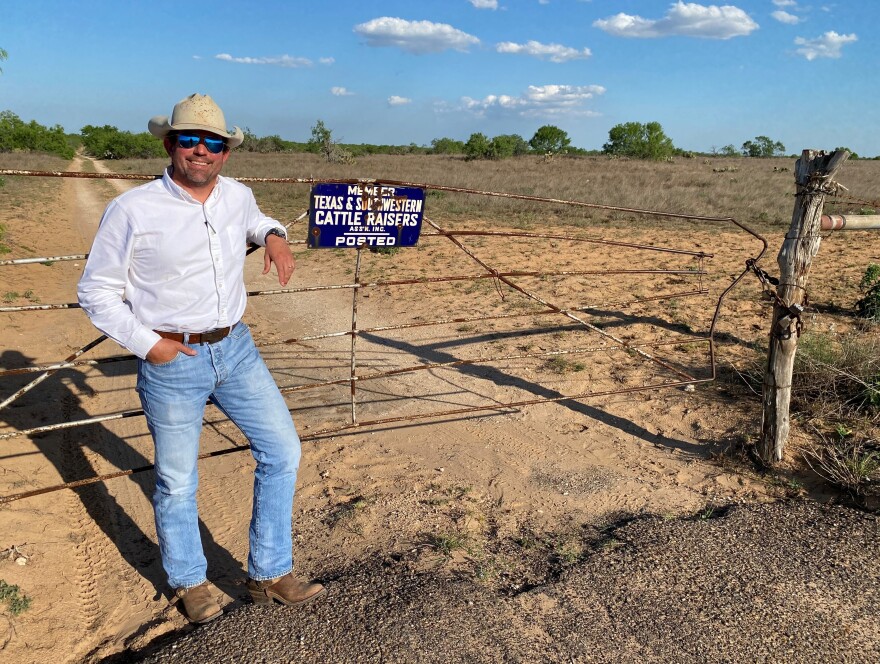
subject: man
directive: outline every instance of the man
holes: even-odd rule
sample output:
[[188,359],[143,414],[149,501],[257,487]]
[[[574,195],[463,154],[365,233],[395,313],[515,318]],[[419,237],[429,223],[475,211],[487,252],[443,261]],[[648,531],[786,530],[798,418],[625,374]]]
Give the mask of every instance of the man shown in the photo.
[[256,463],[252,517],[250,525],[247,587],[255,602],[294,605],[314,599],[325,591],[320,584],[301,581],[292,576],[292,506],[300,453],[300,441],[286,405],[241,318],[246,304],[243,270],[247,241],[265,246],[264,275],[274,262],[281,286],[286,285],[295,267],[283,225],[261,213],[249,188],[220,174],[231,149],[241,144],[244,133],[237,127],[229,134],[223,112],[209,96],[194,94],[175,105],[171,119],[157,115],[148,122],[149,132],[162,139],[171,161],[162,178],[124,193],[109,204],[102,219],[78,289],[79,302],[97,328],[139,357],[137,388],[155,446],[156,485],[153,502],[163,567],[189,621],[202,624],[221,615],[221,609],[206,583],[207,566],[199,534],[196,499],[198,446],[205,404],[209,399],[241,429],[249,440]]

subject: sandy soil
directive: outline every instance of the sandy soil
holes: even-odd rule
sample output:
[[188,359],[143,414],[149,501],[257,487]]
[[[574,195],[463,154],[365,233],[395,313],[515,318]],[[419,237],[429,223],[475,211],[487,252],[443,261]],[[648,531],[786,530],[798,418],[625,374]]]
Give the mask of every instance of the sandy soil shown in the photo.
[[[499,586],[523,584],[528,572],[509,573],[518,563],[493,554],[487,542],[528,536],[552,543],[550,554],[578,557],[583,524],[599,527],[624,515],[654,514],[671,519],[734,503],[769,502],[793,493],[821,491],[786,467],[773,481],[729,461],[729,452],[757,427],[756,400],[743,400],[723,382],[698,384],[694,390],[672,387],[341,430],[351,418],[348,382],[287,395],[305,445],[295,504],[296,559],[300,575],[324,578],[360,559],[390,551],[451,550],[429,561]],[[538,315],[542,306],[492,282],[372,288],[358,302],[358,328],[363,329],[443,318],[517,314],[525,316],[365,333],[358,341],[358,370],[367,373],[407,366],[491,358],[486,364],[441,367],[358,383],[357,419],[362,421],[656,385],[680,380],[681,370],[707,376],[706,344],[690,344],[689,330],[706,331],[718,295],[757,248],[755,240],[733,231],[695,227],[668,233],[655,226],[632,230],[627,241],[717,253],[705,282],[711,296],[629,306],[607,305],[664,292],[687,292],[701,278],[684,274],[649,278],[601,274],[621,265],[694,269],[694,258],[555,240],[474,239],[470,249],[498,270],[594,270],[600,274],[555,278],[521,277],[517,283],[560,307],[591,305],[588,331],[568,318]],[[14,555],[0,562],[0,577],[31,598],[31,607],[20,615],[0,614],[0,648],[5,662],[92,662],[126,649],[138,650],[161,635],[185,628],[185,619],[168,602],[149,501],[151,473],[139,474],[20,500],[0,507],[0,548]],[[303,340],[307,336],[351,329],[352,290],[251,297],[247,318],[281,387],[344,379],[350,375],[350,336]],[[135,417],[1,441],[0,493],[8,495],[150,464],[151,444],[142,418]],[[253,463],[247,452],[207,458],[201,466],[200,507],[210,578],[231,610],[242,603]],[[0,413],[0,433],[138,408],[131,361],[58,371]],[[1,320],[3,369],[57,362],[99,336],[79,309],[5,314]],[[50,230],[32,237],[35,256],[86,252],[104,206],[117,190],[104,181],[64,179],[61,197],[37,213]],[[422,247],[391,256],[363,253],[361,282],[485,272],[444,238],[424,237]],[[719,326],[720,367],[745,369],[746,345],[764,335],[768,308],[752,278],[731,301]],[[3,269],[4,290],[29,291],[42,303],[73,302],[82,261]],[[354,253],[299,251],[293,286],[354,282]],[[207,410],[203,450],[215,453],[245,440],[217,411]],[[262,252],[249,258],[248,283],[253,291],[277,288],[274,276],[261,276]],[[680,343],[638,352],[617,350],[616,340],[662,340]],[[568,363],[510,356],[590,347],[596,352],[562,356]],[[40,374],[31,374],[2,381],[2,399]],[[83,357],[114,356],[122,351],[107,341]],[[663,356],[664,366],[643,354]]]

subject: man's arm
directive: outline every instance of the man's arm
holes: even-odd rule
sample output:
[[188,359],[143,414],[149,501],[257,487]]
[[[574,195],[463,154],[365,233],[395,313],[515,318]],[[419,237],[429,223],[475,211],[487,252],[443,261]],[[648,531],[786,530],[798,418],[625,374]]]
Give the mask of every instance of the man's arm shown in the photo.
[[[287,232],[283,225],[263,213],[256,203],[252,191],[247,189],[249,200],[247,214],[247,240],[265,247],[263,275],[268,274],[272,263],[275,264],[280,286],[286,286],[295,268],[295,262],[287,242]],[[277,233],[283,233],[284,237],[280,237]]]
[[279,282],[281,286],[286,286],[295,268],[295,261],[286,239],[273,234],[267,234],[265,237],[265,245],[264,264],[263,275],[268,274],[272,263],[275,264]]

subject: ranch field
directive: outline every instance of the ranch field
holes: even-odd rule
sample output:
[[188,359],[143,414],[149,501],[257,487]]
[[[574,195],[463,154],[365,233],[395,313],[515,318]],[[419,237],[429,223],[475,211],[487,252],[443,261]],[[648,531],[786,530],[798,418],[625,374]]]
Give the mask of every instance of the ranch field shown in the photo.
[[[299,574],[324,580],[330,591],[320,606],[274,612],[246,604],[244,586],[253,463],[240,432],[211,407],[206,409],[199,497],[209,576],[228,613],[210,626],[193,630],[170,602],[159,559],[151,506],[152,474],[144,472],[0,503],[0,659],[11,662],[240,661],[612,661],[880,661],[880,586],[877,505],[868,487],[847,493],[814,471],[817,450],[842,438],[872,450],[878,436],[871,408],[856,413],[834,368],[800,370],[793,403],[793,433],[782,464],[760,470],[749,457],[761,424],[760,384],[772,306],[755,275],[747,274],[722,301],[714,334],[715,378],[707,338],[719,298],[763,248],[762,241],[729,221],[731,217],[768,241],[760,265],[771,274],[792,214],[794,159],[693,158],[660,164],[601,158],[523,158],[494,162],[414,155],[364,157],[349,165],[330,165],[314,155],[232,154],[225,175],[240,177],[382,180],[440,185],[428,192],[419,246],[386,252],[306,249],[308,184],[251,184],[262,210],[289,225],[298,267],[284,294],[273,274],[262,275],[262,249],[248,259],[246,275],[251,297],[245,318],[286,397],[304,444],[295,502],[295,559]],[[0,308],[0,326],[0,403],[46,372],[14,372],[61,362],[100,336],[78,308],[38,308],[73,301],[84,261],[58,258],[87,253],[105,204],[138,181],[4,176],[0,194],[0,259],[45,258],[25,265],[0,265]],[[0,411],[0,495],[6,497],[151,464],[151,440],[140,416],[22,435],[24,430],[138,409],[133,362],[108,340],[77,359],[106,361],[58,369]],[[861,349],[861,365],[877,362],[878,329],[854,315],[864,271],[880,259],[880,236],[864,231],[827,234],[811,271],[803,340],[808,348]],[[880,208],[880,160],[847,162],[838,176],[847,196],[826,202],[826,213],[854,214]],[[101,161],[0,153],[0,168],[160,174],[163,160]],[[356,366],[351,362],[354,283],[358,283]],[[373,425],[352,427],[351,372],[357,371],[355,418]],[[458,188],[522,195],[525,199],[454,192]]]

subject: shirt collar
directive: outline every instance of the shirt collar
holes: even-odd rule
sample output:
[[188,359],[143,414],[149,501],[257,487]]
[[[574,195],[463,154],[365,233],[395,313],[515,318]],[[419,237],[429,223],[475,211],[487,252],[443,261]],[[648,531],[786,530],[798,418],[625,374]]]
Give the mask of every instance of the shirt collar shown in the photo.
[[[165,187],[168,192],[175,197],[201,206],[202,204],[191,196],[188,192],[177,184],[172,177],[172,173],[173,165],[168,165],[163,174],[162,180]],[[218,199],[221,193],[223,176],[218,176],[217,181],[206,203],[212,202]]]

